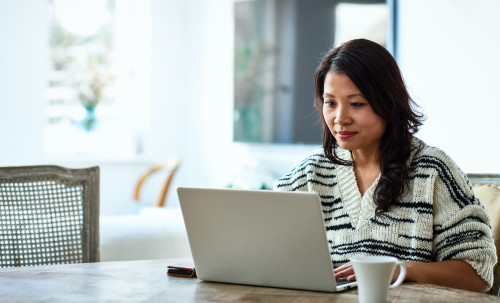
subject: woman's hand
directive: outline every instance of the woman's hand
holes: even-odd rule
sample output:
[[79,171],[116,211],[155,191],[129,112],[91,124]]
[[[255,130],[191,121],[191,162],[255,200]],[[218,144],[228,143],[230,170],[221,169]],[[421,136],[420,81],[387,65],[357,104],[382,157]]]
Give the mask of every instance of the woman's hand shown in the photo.
[[352,265],[351,261],[346,263],[334,269],[335,279],[345,278],[350,281],[355,281],[356,279]]
[[[350,281],[355,281],[356,279],[354,271],[351,262],[348,262],[334,269],[335,279],[345,278],[346,279]],[[397,266],[395,271],[393,275],[392,282],[393,282],[398,278],[399,274],[399,266]]]

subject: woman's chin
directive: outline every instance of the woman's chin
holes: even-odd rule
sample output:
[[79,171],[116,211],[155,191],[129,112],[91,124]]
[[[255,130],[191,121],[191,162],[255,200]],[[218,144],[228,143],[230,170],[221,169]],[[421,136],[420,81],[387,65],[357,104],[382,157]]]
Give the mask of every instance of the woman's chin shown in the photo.
[[353,143],[345,142],[345,140],[337,140],[338,145],[343,149],[346,150],[352,150],[356,148]]

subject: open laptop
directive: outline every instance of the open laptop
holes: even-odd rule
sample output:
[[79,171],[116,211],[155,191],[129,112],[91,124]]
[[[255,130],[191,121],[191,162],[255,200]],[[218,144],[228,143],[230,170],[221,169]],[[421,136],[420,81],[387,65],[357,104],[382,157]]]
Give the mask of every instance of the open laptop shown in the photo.
[[198,278],[207,281],[332,292],[354,287],[357,282],[350,282],[341,285],[335,281],[322,215],[320,199],[316,193],[220,189],[192,188],[181,187],[177,190],[194,263]]

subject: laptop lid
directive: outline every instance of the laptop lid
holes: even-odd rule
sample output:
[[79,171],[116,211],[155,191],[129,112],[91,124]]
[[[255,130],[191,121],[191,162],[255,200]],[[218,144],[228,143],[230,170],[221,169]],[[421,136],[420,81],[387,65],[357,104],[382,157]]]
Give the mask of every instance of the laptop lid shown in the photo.
[[294,192],[260,191],[228,189],[181,188],[177,190],[195,267],[199,278],[208,281],[309,290],[332,292],[352,287],[353,282],[338,289],[335,280],[322,215],[320,199],[316,193]]

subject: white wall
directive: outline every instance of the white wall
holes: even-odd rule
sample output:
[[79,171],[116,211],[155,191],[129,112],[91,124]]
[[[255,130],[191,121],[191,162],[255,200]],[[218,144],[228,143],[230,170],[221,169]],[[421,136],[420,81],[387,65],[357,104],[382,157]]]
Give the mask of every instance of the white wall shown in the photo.
[[420,103],[428,117],[419,135],[425,142],[439,147],[446,151],[465,172],[500,173],[500,92],[499,88],[500,78],[500,0],[400,0],[400,10],[399,63],[408,86],[416,100]]
[[48,41],[48,17],[46,5],[46,1],[21,0],[17,1],[0,0],[0,165],[36,164],[40,160],[42,151],[42,143],[44,99],[49,64]]
[[[169,155],[179,155],[184,159],[172,186],[224,186],[230,183],[245,186],[257,186],[263,181],[267,182],[290,169],[313,146],[265,146],[237,144],[232,143],[232,81],[233,45],[232,0],[153,0],[153,34],[151,128],[144,140],[144,156],[132,161],[73,160],[49,159],[42,155],[42,135],[44,95],[48,67],[47,30],[47,0],[0,0],[0,165],[14,165],[52,163],[73,166],[99,165],[101,169],[101,212],[105,214],[125,212],[133,208],[131,198],[133,185],[140,172],[153,162]],[[429,117],[420,135],[422,139],[442,148],[451,155],[466,172],[500,172],[498,133],[499,93],[495,88],[500,81],[498,52],[499,46],[499,2],[492,0],[469,1],[461,0],[401,0],[399,59],[404,76],[413,94],[422,105]],[[146,199],[153,199],[157,193],[151,188],[145,194]],[[173,190],[168,197],[173,206],[177,203],[176,194]]]

